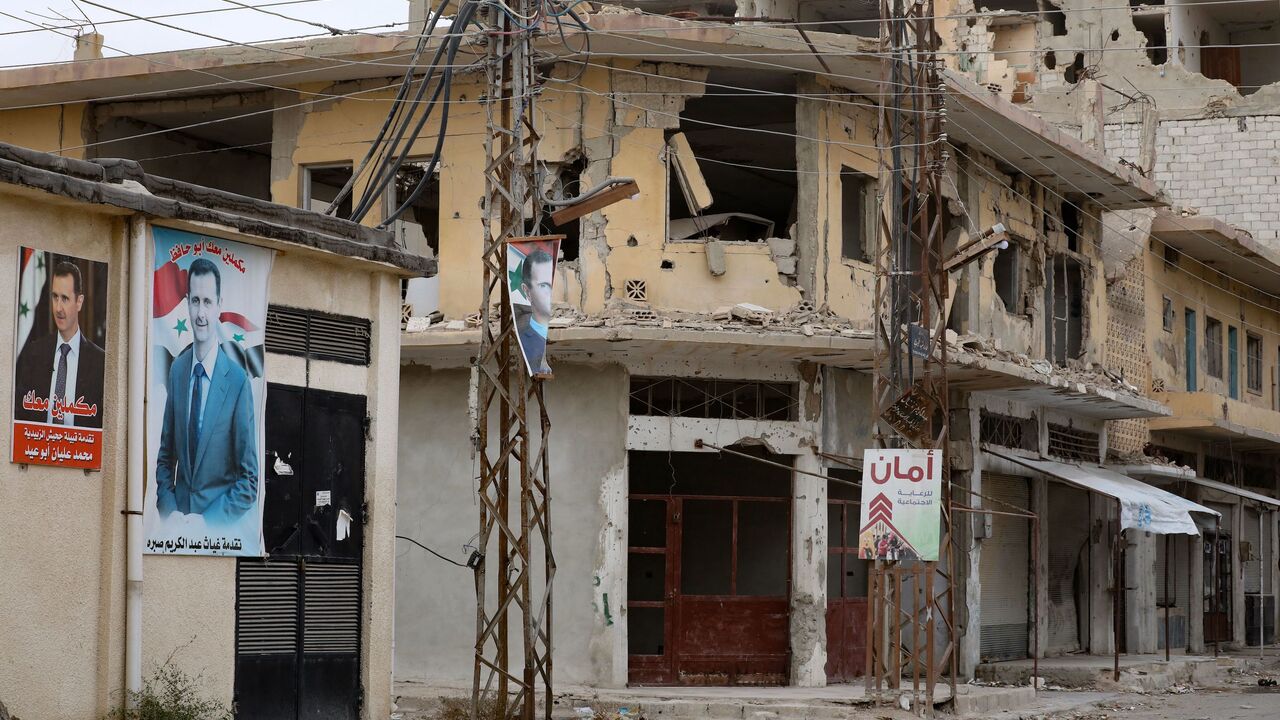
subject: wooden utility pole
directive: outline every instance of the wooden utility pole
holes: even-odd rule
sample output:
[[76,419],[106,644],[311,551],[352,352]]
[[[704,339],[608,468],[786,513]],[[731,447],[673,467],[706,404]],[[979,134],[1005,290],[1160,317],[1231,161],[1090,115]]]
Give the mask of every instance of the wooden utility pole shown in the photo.
[[538,144],[533,111],[540,83],[533,63],[532,32],[515,17],[536,17],[537,1],[516,0],[503,7],[492,3],[481,9],[480,24],[485,28],[487,89],[484,101],[487,123],[482,252],[482,290],[479,313],[479,349],[473,365],[470,402],[473,423],[473,451],[478,460],[479,529],[473,561],[477,606],[472,715],[476,719],[490,705],[501,703],[504,717],[534,720],[541,691],[544,718],[550,720],[552,701],[552,591],[555,567],[551,544],[548,439],[550,423],[544,402],[542,380],[529,377],[518,341],[509,295],[507,244],[526,234],[526,226],[543,211],[532,180]]

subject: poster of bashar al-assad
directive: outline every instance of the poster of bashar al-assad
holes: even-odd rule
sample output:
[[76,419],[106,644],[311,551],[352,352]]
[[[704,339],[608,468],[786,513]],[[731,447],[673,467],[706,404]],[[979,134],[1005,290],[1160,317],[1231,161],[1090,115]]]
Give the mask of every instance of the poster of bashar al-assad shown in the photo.
[[102,463],[105,363],[107,335],[106,309],[107,291],[107,264],[20,246],[18,254],[19,276],[16,319],[12,439],[12,462],[98,470]]
[[263,470],[261,464],[265,413],[264,334],[273,251],[240,243],[166,228],[155,227],[151,341],[147,407],[148,481],[144,518],[147,551],[156,554],[263,556],[262,544]]
[[559,239],[516,239],[507,242],[507,267],[509,294],[519,342],[528,372],[532,377],[551,377],[551,371],[546,359],[548,325],[551,318],[552,290],[559,245]]

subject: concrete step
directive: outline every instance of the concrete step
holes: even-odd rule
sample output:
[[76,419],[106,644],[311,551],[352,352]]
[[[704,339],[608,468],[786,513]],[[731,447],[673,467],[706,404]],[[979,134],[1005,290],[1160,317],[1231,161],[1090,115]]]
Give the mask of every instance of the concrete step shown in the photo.
[[1031,686],[1015,687],[983,687],[964,685],[957,687],[957,693],[951,709],[954,714],[963,717],[989,717],[999,712],[1016,710],[1032,704],[1036,699],[1036,693]]

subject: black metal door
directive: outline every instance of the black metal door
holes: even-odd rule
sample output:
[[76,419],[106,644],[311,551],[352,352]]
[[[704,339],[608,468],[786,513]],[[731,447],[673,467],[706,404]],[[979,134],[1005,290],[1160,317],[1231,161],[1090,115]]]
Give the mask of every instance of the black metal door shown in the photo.
[[261,718],[357,719],[363,692],[359,681],[366,402],[362,396],[271,384],[267,396],[264,519],[264,538],[269,560],[240,560],[237,577],[237,653],[235,687],[237,717],[246,720]]

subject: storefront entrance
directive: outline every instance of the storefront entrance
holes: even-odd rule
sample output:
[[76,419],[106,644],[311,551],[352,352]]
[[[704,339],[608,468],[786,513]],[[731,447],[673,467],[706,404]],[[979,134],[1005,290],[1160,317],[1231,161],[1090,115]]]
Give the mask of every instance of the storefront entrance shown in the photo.
[[[827,653],[826,674],[828,683],[847,682],[865,674],[868,609],[868,573],[870,561],[859,559],[857,553],[857,538],[860,515],[859,490],[851,485],[834,480],[828,482],[828,535],[827,590]],[[838,480],[857,481],[858,477],[853,472],[831,469],[827,473]]]
[[[790,516],[792,479],[790,471],[728,454],[648,452],[629,452],[629,516],[627,613],[629,682],[636,685],[785,685],[789,663]],[[789,457],[772,455],[755,448],[737,448],[779,463],[789,464]]]

